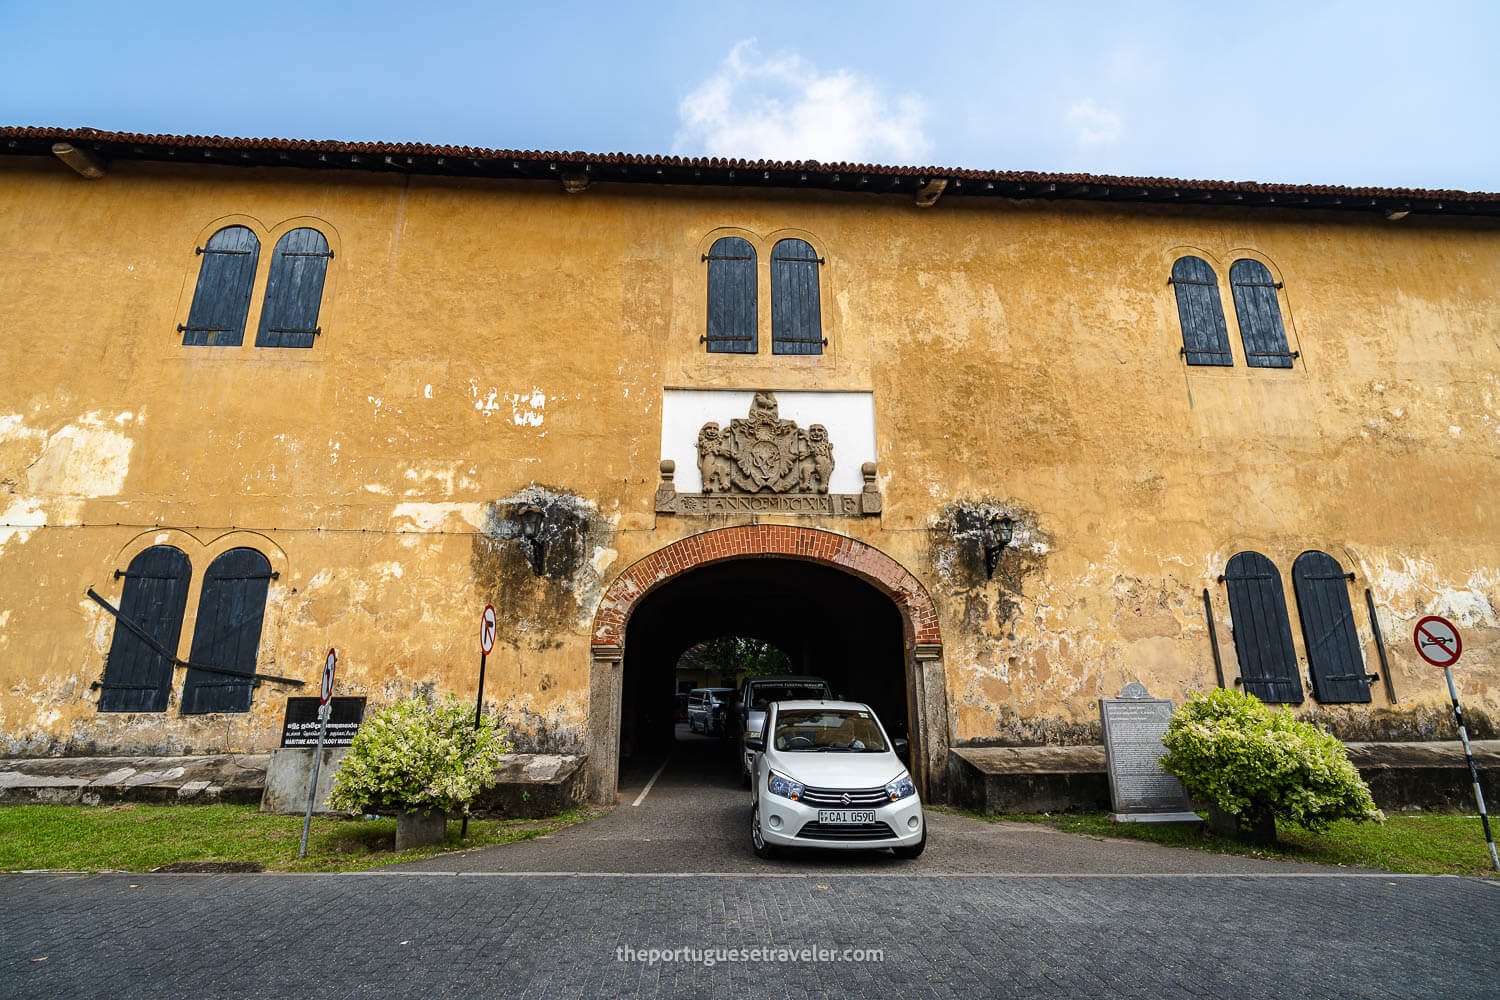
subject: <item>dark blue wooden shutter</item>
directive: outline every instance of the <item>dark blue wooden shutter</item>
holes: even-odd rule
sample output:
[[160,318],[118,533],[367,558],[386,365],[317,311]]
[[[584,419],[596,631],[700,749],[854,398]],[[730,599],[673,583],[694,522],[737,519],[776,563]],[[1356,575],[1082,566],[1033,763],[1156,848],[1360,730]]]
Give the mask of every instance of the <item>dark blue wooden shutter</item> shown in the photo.
[[1178,258],[1173,265],[1171,281],[1175,290],[1183,341],[1183,353],[1189,365],[1233,366],[1216,275],[1207,262],[1196,256]]
[[198,252],[203,257],[187,324],[178,326],[186,346],[239,346],[242,342],[258,257],[259,241],[250,229],[240,226],[230,226],[216,232]]
[[318,319],[328,260],[332,257],[325,237],[317,229],[299,228],[286,233],[277,243],[274,249],[256,343],[258,347],[308,348],[313,345],[314,337],[320,334]]
[[756,279],[756,255],[753,246],[746,240],[736,237],[724,237],[715,242],[706,258],[708,265],[708,313],[706,343],[708,352],[744,353],[753,354],[758,350],[758,309]]
[[[165,649],[177,651],[191,576],[190,560],[182,551],[170,546],[153,546],[134,557],[124,574],[125,582],[119,608],[120,614],[139,625]],[[101,688],[98,710],[108,712],[160,712],[166,710],[174,663],[148,646],[134,631],[116,621]]]
[[1302,687],[1291,635],[1289,620],[1279,573],[1272,561],[1258,552],[1246,551],[1233,556],[1226,567],[1225,576],[1233,625],[1233,636],[1244,689],[1266,702],[1300,704],[1303,700]]
[[772,322],[773,354],[817,355],[822,353],[824,342],[821,331],[821,313],[819,287],[819,267],[823,263],[810,244],[800,239],[790,238],[779,241],[772,250],[771,262]]
[[1269,271],[1261,262],[1251,259],[1239,259],[1230,266],[1230,280],[1233,298],[1248,366],[1261,367],[1291,368],[1294,355],[1289,351],[1277,294],[1277,285]]
[[[252,548],[235,548],[215,558],[205,573],[189,662],[220,667],[248,674],[255,670],[271,569],[266,557]],[[249,711],[253,679],[189,669],[185,682],[181,710],[183,714]]]
[[1371,699],[1368,680],[1347,586],[1348,580],[1340,564],[1328,554],[1318,551],[1308,551],[1299,556],[1293,567],[1294,588],[1309,664],[1315,699],[1325,703],[1369,703]]

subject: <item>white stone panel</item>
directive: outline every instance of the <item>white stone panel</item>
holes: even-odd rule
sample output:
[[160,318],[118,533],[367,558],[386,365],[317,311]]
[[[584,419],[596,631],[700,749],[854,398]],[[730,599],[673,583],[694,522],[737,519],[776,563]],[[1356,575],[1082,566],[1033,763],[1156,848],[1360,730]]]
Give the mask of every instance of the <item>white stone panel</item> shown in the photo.
[[[864,462],[877,460],[873,396],[872,392],[818,391],[776,391],[779,417],[792,420],[804,429],[818,423],[827,427],[836,463],[829,490],[834,493],[858,493],[864,488],[860,468]],[[676,461],[675,486],[680,493],[701,492],[701,479],[697,463],[697,436],[703,424],[711,420],[726,428],[732,419],[747,417],[756,390],[707,390],[666,388],[663,393],[661,458]]]

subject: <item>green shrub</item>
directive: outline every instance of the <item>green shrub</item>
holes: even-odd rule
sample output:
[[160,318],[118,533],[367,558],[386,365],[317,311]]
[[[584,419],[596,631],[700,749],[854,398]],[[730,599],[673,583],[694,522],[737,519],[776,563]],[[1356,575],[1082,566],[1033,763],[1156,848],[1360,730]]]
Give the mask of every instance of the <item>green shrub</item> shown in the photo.
[[493,719],[485,717],[476,729],[472,710],[450,697],[442,704],[433,704],[416,695],[380,710],[360,726],[340,766],[329,801],[335,809],[354,811],[452,811],[464,809],[478,793],[496,783],[496,770],[511,746]]
[[1254,696],[1230,690],[1216,690],[1210,693],[1193,695],[1174,713],[1162,742],[1169,752],[1160,760],[1164,769],[1176,776],[1194,800],[1214,803],[1223,811],[1249,823],[1268,817],[1317,830],[1339,819],[1382,823],[1385,817],[1374,804],[1368,788],[1348,759],[1344,744],[1310,724],[1296,720],[1287,709],[1272,711]]

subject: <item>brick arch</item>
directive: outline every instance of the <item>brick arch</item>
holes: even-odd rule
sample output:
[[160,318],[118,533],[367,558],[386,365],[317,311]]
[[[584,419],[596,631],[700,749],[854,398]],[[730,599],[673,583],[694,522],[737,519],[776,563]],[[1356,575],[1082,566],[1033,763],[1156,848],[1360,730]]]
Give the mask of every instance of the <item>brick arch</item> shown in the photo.
[[737,558],[774,556],[835,566],[872,585],[893,600],[900,610],[907,644],[940,650],[942,643],[933,601],[918,579],[895,560],[877,548],[847,536],[825,530],[778,524],[757,524],[715,529],[686,537],[640,559],[622,572],[606,589],[595,617],[591,646],[598,652],[623,648],[629,615],[643,598],[665,582],[692,569]]

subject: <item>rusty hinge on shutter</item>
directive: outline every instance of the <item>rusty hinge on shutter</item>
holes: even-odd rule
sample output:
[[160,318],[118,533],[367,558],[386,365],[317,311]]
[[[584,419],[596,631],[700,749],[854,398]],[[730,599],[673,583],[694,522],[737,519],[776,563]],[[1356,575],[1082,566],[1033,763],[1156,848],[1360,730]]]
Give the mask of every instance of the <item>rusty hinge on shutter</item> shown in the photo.
[[232,332],[231,328],[220,328],[197,326],[187,326],[179,323],[176,328],[177,332],[203,332],[207,333],[228,332]]
[[195,247],[195,254],[199,255],[208,254],[241,255],[251,255],[256,252],[252,250],[235,250],[211,248]]
[[1300,357],[1300,351],[1278,351],[1276,352],[1247,352],[1247,357],[1282,357],[1295,359]]
[[1282,282],[1272,281],[1273,282],[1255,281],[1236,281],[1232,280],[1231,283],[1235,286],[1262,287],[1272,287],[1281,290],[1284,286]]
[[279,571],[274,571],[268,574],[255,574],[240,576],[223,576],[215,575],[212,579],[219,580],[250,580],[279,579]]
[[1346,580],[1352,583],[1355,579],[1355,574],[1352,572],[1333,575],[1318,575],[1304,574],[1301,578],[1309,580]]
[[1189,354],[1202,355],[1227,356],[1232,356],[1230,351],[1224,350],[1212,350],[1196,348],[1190,348],[1183,346],[1180,350],[1180,356],[1185,356]]
[[321,336],[321,327],[309,329],[277,328],[267,328],[266,333],[285,334],[309,334],[313,336]]
[[159,689],[159,685],[138,685],[109,683],[102,681],[93,681],[90,686],[90,690],[144,690],[155,691]]
[[754,256],[735,256],[721,255],[703,254],[700,259],[705,262],[712,260],[754,260]]
[[329,259],[334,258],[334,253],[330,250],[321,252],[313,251],[286,251],[282,252],[281,256],[286,257],[319,257]]
[[1181,278],[1177,278],[1174,276],[1169,276],[1167,280],[1167,285],[1182,284],[1200,285],[1211,286],[1217,286],[1217,281],[1207,281],[1195,279]]

